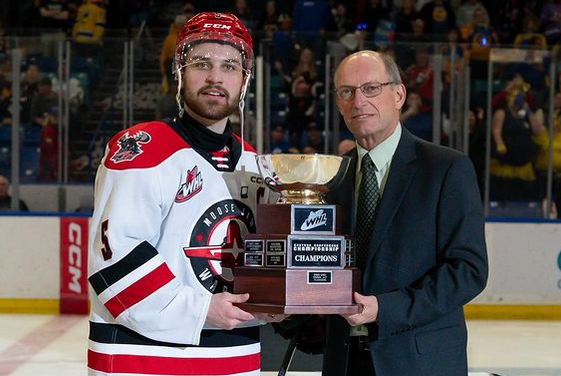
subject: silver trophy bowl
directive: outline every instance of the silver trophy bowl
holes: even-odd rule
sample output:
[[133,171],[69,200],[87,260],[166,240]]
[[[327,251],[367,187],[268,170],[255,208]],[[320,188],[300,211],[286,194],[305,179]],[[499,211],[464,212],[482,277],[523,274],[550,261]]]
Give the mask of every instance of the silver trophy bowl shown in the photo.
[[350,162],[350,157],[346,156],[325,155],[319,154],[264,154],[256,157],[260,173],[269,188],[281,195],[277,203],[324,204],[324,195],[339,185],[346,173]]

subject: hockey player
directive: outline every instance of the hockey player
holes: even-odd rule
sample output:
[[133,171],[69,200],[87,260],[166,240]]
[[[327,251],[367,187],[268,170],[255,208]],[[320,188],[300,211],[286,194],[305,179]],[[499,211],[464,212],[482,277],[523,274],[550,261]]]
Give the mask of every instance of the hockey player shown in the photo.
[[255,210],[257,203],[269,200],[269,193],[259,176],[255,160],[255,151],[238,136],[232,133],[228,116],[237,111],[243,114],[244,97],[250,78],[253,61],[251,37],[244,25],[232,14],[200,13],[185,23],[177,38],[174,71],[178,86],[178,116],[168,123],[154,121],[138,124],[117,134],[109,143],[96,177],[95,190],[95,208],[91,223],[89,249],[89,278],[92,302],[89,339],[88,366],[90,375],[232,375],[259,375],[260,363],[259,324],[263,321],[278,321],[284,317],[248,313],[234,305],[248,300],[249,294],[232,294],[233,268],[243,260],[242,236],[255,230]]

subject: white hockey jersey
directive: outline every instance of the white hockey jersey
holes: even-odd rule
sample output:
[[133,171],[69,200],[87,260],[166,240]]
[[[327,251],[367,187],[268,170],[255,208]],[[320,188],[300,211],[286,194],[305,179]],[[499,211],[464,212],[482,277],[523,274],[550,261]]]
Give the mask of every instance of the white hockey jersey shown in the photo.
[[[89,277],[92,307],[88,357],[89,375],[123,375],[259,375],[260,349],[257,319],[229,332],[203,326],[212,294],[231,290],[233,279],[232,267],[243,263],[243,235],[255,231],[255,210],[257,203],[268,201],[270,192],[263,184],[256,165],[254,150],[246,144],[233,172],[221,171],[220,161],[213,163],[193,149],[170,125],[160,122],[150,122],[137,125],[118,134],[110,141],[96,178],[95,189],[96,208],[91,221],[89,252]],[[233,135],[235,144],[241,145],[241,140]]]

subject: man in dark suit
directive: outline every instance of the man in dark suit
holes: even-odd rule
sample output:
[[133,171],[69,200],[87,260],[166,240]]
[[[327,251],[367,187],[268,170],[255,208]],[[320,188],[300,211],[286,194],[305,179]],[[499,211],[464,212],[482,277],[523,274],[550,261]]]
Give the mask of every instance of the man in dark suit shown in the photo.
[[[323,366],[323,375],[432,376],[454,376],[467,375],[467,332],[462,307],[480,293],[486,285],[488,270],[486,246],[484,236],[484,219],[474,170],[468,157],[456,151],[425,142],[415,137],[399,124],[399,115],[406,98],[406,90],[401,81],[398,68],[391,57],[371,51],[362,51],[346,57],[335,72],[336,102],[348,128],[357,139],[357,147],[348,154],[353,158],[345,181],[328,199],[343,206],[348,233],[354,233],[367,221],[360,216],[375,213],[374,223],[366,229],[367,241],[361,242],[356,232],[355,241],[358,262],[362,272],[362,293],[354,292],[354,300],[364,308],[360,314],[328,316]],[[361,195],[361,183],[370,179],[376,183],[376,201],[365,204]],[[373,171],[367,175],[363,167],[373,162]],[[366,208],[366,214],[361,213],[361,208]]]

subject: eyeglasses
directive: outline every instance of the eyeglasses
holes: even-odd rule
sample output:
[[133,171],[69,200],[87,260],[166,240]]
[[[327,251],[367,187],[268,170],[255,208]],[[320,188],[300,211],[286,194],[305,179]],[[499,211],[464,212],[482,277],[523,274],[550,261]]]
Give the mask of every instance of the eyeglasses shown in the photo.
[[385,86],[397,83],[392,81],[378,84],[369,82],[358,86],[342,86],[335,90],[336,95],[342,100],[349,101],[353,99],[355,95],[355,90],[360,89],[364,96],[369,98],[374,97],[380,95],[384,86]]

